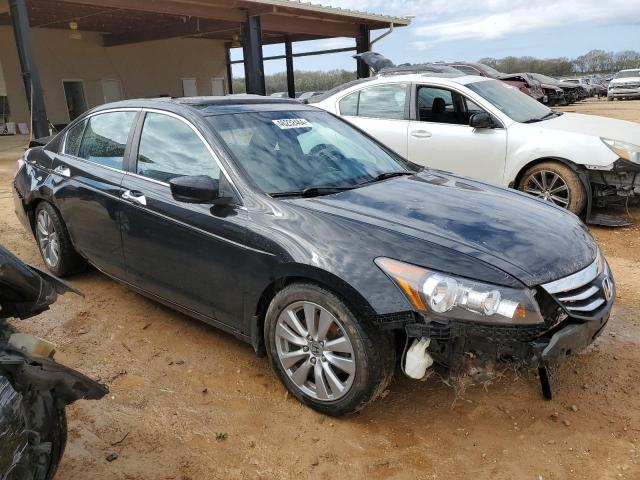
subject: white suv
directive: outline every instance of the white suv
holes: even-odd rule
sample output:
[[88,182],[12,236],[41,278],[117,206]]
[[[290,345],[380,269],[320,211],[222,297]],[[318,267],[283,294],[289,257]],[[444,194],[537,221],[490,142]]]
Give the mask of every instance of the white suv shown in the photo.
[[609,84],[607,96],[610,101],[616,98],[622,99],[627,98],[640,98],[640,69],[628,69],[626,70],[622,70],[616,74]]
[[557,113],[516,89],[499,81],[476,76],[438,77],[421,74],[388,74],[338,87],[310,100],[314,105],[341,116],[383,143],[402,156],[415,163],[519,189],[558,204],[577,214],[591,209],[592,203],[601,206],[640,194],[640,124],[595,116],[567,113]]

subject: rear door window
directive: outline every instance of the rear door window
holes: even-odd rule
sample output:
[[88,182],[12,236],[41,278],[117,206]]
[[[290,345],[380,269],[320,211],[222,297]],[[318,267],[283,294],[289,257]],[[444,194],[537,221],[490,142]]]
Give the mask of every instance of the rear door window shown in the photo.
[[405,84],[383,84],[370,87],[351,94],[345,97],[341,100],[339,105],[341,115],[347,115],[363,117],[386,119],[407,119],[406,112],[407,88]]
[[[204,143],[192,128],[184,122],[178,119],[167,115],[147,112],[141,134],[137,162],[137,174],[159,181],[166,182],[175,177],[183,176],[207,175],[217,180],[220,176],[220,168]],[[244,134],[249,132],[238,132],[237,139],[245,140]]]
[[115,169],[123,169],[124,157],[128,138],[137,112],[127,111],[123,112],[113,112],[95,115],[89,118],[79,149],[78,156],[89,161]]

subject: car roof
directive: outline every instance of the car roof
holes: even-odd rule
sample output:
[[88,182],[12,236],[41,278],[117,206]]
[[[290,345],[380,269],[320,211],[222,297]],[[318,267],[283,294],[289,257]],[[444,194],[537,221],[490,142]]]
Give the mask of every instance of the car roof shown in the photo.
[[293,99],[262,96],[258,95],[236,94],[237,95],[217,96],[182,97],[168,97],[133,99],[104,104],[91,110],[92,113],[104,110],[128,108],[151,108],[178,112],[184,110],[197,111],[200,115],[207,116],[222,114],[280,110],[301,110],[314,108]]
[[408,72],[406,73],[397,72],[392,74],[387,74],[377,75],[373,77],[360,79],[344,83],[308,100],[309,104],[319,103],[343,91],[355,86],[370,84],[375,84],[394,83],[400,80],[413,83],[430,82],[442,83],[443,85],[454,83],[462,85],[466,85],[479,82],[490,81],[494,81],[494,79],[475,75],[456,74],[456,75]]

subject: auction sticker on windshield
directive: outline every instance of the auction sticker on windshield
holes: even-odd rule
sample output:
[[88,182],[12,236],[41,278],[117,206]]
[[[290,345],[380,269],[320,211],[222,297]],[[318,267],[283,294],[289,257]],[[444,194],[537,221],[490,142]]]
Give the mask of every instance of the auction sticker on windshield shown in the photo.
[[288,119],[282,119],[272,120],[273,123],[281,129],[309,128],[313,127],[306,119],[296,118],[290,118]]

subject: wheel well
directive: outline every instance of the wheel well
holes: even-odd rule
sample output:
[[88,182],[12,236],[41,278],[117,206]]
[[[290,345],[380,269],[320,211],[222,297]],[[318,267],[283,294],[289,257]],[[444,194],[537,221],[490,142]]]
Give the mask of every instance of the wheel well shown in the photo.
[[369,319],[376,315],[375,313],[363,297],[354,289],[345,283],[343,287],[350,292],[341,291],[316,278],[308,277],[297,275],[292,275],[279,278],[275,280],[266,287],[259,298],[253,318],[251,336],[254,349],[260,354],[264,354],[264,328],[266,312],[277,293],[289,285],[296,283],[311,283],[329,291],[339,297],[358,318]]
[[525,172],[532,167],[541,163],[548,162],[556,162],[561,163],[569,167],[575,171],[579,174],[581,169],[578,165],[566,159],[559,157],[543,157],[531,161],[522,167],[511,184],[512,188],[517,189],[520,182]]

